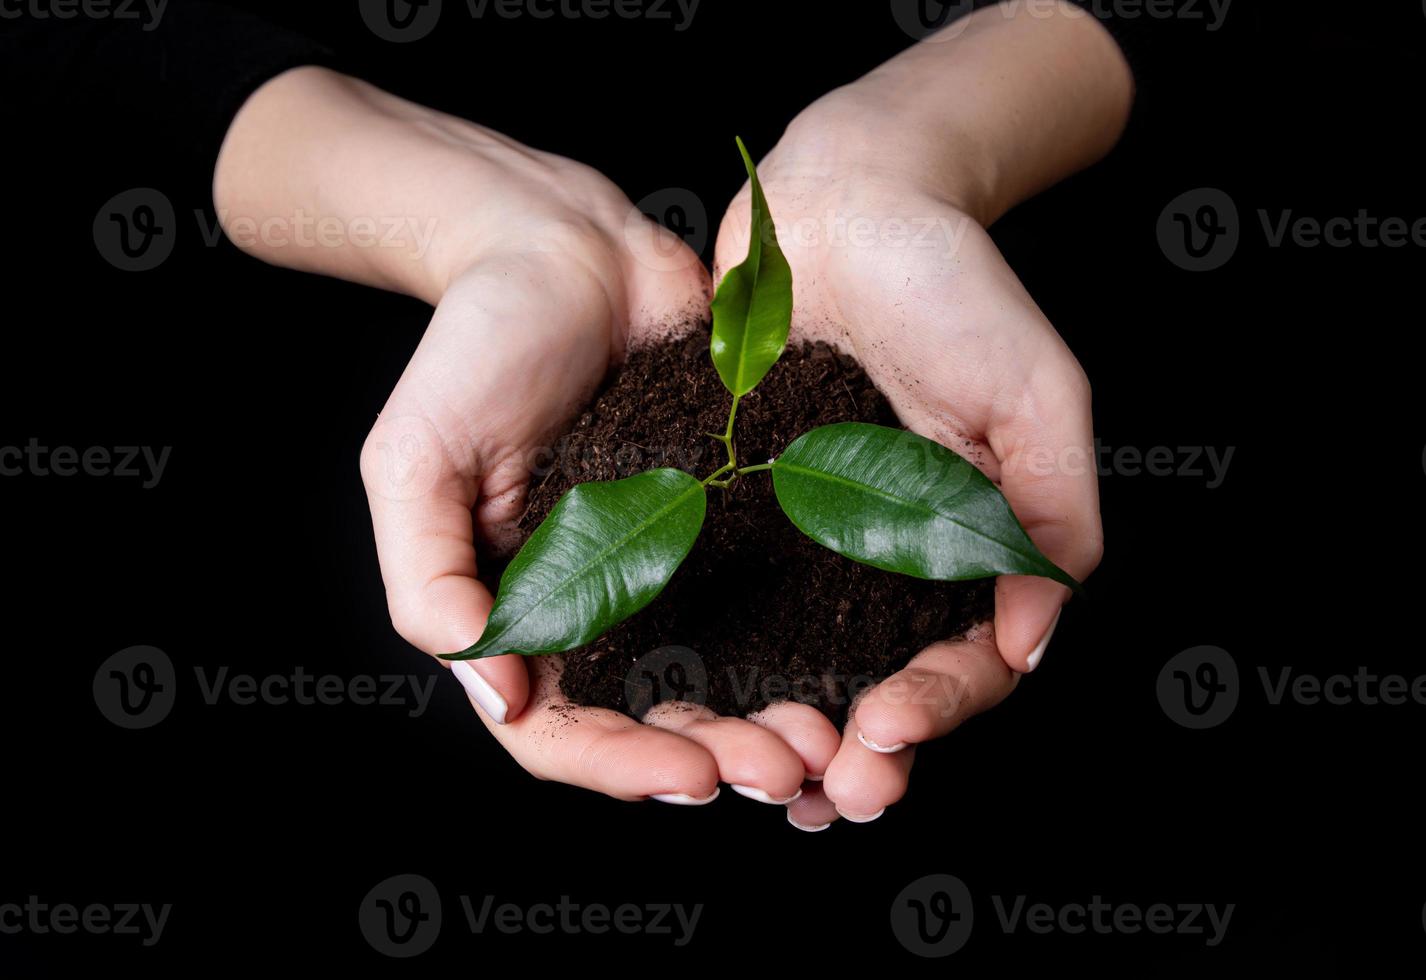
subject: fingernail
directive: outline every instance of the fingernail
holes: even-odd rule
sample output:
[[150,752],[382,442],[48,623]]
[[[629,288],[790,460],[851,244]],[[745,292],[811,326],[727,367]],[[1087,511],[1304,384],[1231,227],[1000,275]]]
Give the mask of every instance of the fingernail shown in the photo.
[[1043,656],[1058,624],[1062,612],[1062,608],[1056,615],[1040,641],[1027,658],[1027,672],[1035,670]]
[[718,797],[720,791],[716,786],[712,793],[705,798],[697,798],[684,794],[653,794],[649,798],[657,801],[676,805],[687,806],[705,805],[712,802]]
[[824,774],[813,775],[809,774],[804,777],[808,781],[817,782],[821,782],[824,778]]
[[890,754],[898,752],[906,747],[906,743],[900,742],[888,747],[881,746],[867,738],[859,731],[857,737],[862,744],[872,751],[884,754]]
[[871,815],[855,815],[849,814],[839,808],[836,810],[842,818],[854,823],[868,823],[877,819],[885,813],[885,806]]
[[794,818],[792,811],[789,810],[787,816],[788,821],[791,825],[799,830],[810,833],[822,831],[826,829],[830,826],[830,822],[817,825],[806,825],[798,823]]
[[465,691],[496,724],[504,725],[509,705],[487,680],[480,675],[471,660],[452,661],[452,673],[461,684]]
[[731,788],[740,795],[759,802],[771,804],[784,805],[791,803],[802,795],[802,790],[798,789],[793,795],[782,799],[773,798],[765,790],[755,787],[730,783]]

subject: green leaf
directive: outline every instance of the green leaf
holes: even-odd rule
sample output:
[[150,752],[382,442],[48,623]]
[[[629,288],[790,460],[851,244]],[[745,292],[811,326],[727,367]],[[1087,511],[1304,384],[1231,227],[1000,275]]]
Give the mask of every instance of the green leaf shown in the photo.
[[829,549],[868,565],[925,579],[954,580],[1013,574],[1043,575],[1080,592],[1082,586],[1037,550],[997,487],[973,465],[942,445],[908,431],[861,423],[842,423],[817,428],[796,439],[772,465],[775,493],[783,510],[800,530]]
[[584,645],[644,607],[659,594],[692,548],[705,518],[706,492],[700,481],[678,469],[656,469],[619,481],[581,483],[566,493],[527,541],[502,575],[494,606],[481,639],[462,653],[443,655],[450,660],[476,659],[509,653],[534,654],[561,652]]
[[789,332],[793,301],[791,269],[777,242],[772,218],[754,165],[741,139],[736,140],[751,181],[752,193],[751,238],[746,261],[727,272],[711,304],[713,320],[711,347],[712,359],[723,383],[736,396],[746,395],[760,382],[785,349]]

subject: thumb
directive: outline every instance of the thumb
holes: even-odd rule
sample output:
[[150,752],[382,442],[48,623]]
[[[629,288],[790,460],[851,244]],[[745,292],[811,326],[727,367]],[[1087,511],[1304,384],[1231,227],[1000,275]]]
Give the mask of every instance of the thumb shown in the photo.
[[[472,513],[478,480],[459,474],[434,426],[421,415],[403,415],[388,406],[370,433],[361,453],[361,472],[370,507],[376,544],[392,622],[398,633],[411,644],[431,655],[462,651],[480,638],[494,600],[489,591],[478,579]],[[528,702],[528,671],[523,657],[513,655],[454,664],[455,675],[491,721],[501,725],[516,718]]]
[[[1013,418],[994,422],[987,438],[1001,465],[1002,488],[1012,508],[1036,546],[1052,561],[1081,582],[1098,566],[1104,549],[1092,445],[1093,439],[1088,382],[1068,351],[1054,369],[1037,378],[1036,387],[1020,404]],[[1070,592],[1065,586],[1045,578],[1033,576],[1002,576],[997,580],[995,626],[997,644],[1007,665],[1021,673],[1035,670],[1044,655]]]

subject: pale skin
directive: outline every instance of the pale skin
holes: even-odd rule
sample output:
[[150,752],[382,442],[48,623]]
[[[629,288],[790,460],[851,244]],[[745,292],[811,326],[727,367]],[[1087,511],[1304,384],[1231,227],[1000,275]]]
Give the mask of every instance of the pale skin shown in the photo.
[[[494,597],[476,578],[477,544],[509,547],[533,461],[629,348],[704,319],[713,289],[707,270],[679,240],[641,217],[618,188],[589,167],[532,149],[471,123],[425,109],[323,68],[301,68],[272,79],[250,98],[231,126],[214,177],[215,204],[229,237],[264,261],[408,293],[435,306],[430,326],[372,430],[360,459],[392,621],[402,637],[431,655],[461,650],[479,638]],[[996,479],[1040,550],[1081,581],[1097,566],[1103,547],[1093,467],[1062,465],[1092,446],[1089,390],[1083,371],[983,231],[1006,209],[1106,154],[1124,127],[1132,94],[1131,76],[1115,44],[1094,20],[1070,9],[1012,5],[980,11],[942,40],[924,42],[802,111],[758,169],[796,282],[793,338],[822,338],[858,356],[909,428],[950,445]],[[707,801],[723,782],[762,802],[786,804],[791,822],[806,829],[877,816],[904,794],[915,748],[999,702],[1038,661],[1069,592],[1047,579],[1003,577],[997,581],[995,622],[961,641],[936,643],[858,702],[842,732],[810,706],[782,703],[746,720],[660,706],[641,722],[613,711],[566,705],[557,688],[558,658],[506,656],[469,662],[471,704],[496,738],[530,773],[629,800]],[[747,187],[731,204],[716,245],[715,273],[741,261],[748,245]],[[335,232],[324,241],[246,233],[253,225],[317,217]],[[385,231],[395,216],[408,228],[379,246],[359,234],[373,221]]]

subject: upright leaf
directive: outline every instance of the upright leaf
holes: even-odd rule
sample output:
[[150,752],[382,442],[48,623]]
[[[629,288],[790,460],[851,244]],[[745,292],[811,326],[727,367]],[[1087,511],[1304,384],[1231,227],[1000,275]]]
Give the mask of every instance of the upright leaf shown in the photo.
[[564,495],[505,569],[487,626],[478,643],[459,653],[444,656],[450,660],[476,659],[508,653],[534,654],[560,652],[582,646],[647,605],[659,594],[687,555],[698,535],[705,516],[706,492],[700,481],[678,469],[655,469],[620,481],[580,483]]
[[1037,550],[996,486],[973,465],[942,445],[907,431],[860,423],[841,423],[813,429],[794,441],[772,465],[775,493],[783,510],[800,530],[829,549],[871,566],[924,579],[955,580],[1010,574],[1045,576],[1080,592],[1081,585]]
[[711,356],[724,385],[737,397],[752,390],[782,354],[788,338],[792,309],[792,278],[790,268],[778,244],[771,215],[753,163],[740,137],[737,143],[751,181],[752,197],[751,234],[748,255],[744,262],[727,272],[711,304],[713,318]]

